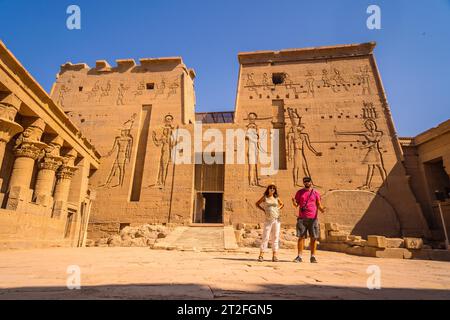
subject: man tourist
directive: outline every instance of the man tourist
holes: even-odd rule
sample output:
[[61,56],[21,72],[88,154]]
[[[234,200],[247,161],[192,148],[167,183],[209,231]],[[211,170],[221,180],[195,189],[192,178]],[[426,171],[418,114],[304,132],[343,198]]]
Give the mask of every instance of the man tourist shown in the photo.
[[299,208],[297,218],[297,224],[298,250],[298,254],[294,261],[295,262],[302,262],[302,256],[305,240],[309,233],[311,254],[310,261],[312,263],[317,263],[317,260],[315,256],[316,248],[316,242],[319,237],[319,233],[318,210],[324,213],[325,209],[321,203],[319,191],[313,189],[312,180],[310,177],[304,177],[303,180],[304,188],[299,190],[292,199],[294,207]]

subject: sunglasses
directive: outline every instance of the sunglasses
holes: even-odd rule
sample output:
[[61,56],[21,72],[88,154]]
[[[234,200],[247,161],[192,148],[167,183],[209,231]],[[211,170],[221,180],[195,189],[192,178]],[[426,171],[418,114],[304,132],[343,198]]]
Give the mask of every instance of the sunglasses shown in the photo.
[[276,187],[270,186],[272,187],[267,188],[270,190],[276,190]]

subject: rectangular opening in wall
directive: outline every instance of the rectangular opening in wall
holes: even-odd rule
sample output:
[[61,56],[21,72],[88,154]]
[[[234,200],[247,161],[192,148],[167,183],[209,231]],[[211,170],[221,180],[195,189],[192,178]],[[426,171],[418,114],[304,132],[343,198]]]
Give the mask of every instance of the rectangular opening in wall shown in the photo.
[[146,85],[146,89],[149,90],[153,90],[155,86],[155,84],[153,83],[147,83]]
[[140,200],[142,185],[144,169],[148,138],[151,114],[151,105],[144,105],[142,108],[140,121],[138,145],[137,147],[136,158],[134,169],[134,173],[132,183],[132,188],[131,192],[130,201],[136,202]]
[[71,233],[72,226],[76,211],[75,213],[73,210],[69,209],[68,212],[66,223],[65,227],[64,238],[69,238]]
[[278,129],[279,131],[278,148],[279,146],[279,158],[278,156],[279,161],[278,166],[279,170],[286,170],[287,168],[286,144],[285,119],[284,104],[284,100],[272,100],[272,117],[273,129]]

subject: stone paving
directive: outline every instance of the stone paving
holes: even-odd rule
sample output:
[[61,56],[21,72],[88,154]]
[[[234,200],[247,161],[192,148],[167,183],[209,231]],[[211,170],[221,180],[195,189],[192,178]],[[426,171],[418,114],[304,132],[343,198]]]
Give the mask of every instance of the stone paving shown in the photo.
[[[295,250],[281,250],[279,254],[280,262],[257,262],[258,249],[253,249],[237,252],[207,252],[152,250],[148,248],[60,248],[8,251],[0,251],[0,299],[405,299],[450,299],[450,262],[418,260],[382,259],[353,256],[340,253],[318,251],[319,264],[305,262],[298,264],[291,262],[295,255]],[[68,276],[67,269],[69,265],[79,265],[81,272],[81,290],[69,290],[66,285]],[[372,265],[378,265],[381,271],[381,290],[371,290],[367,289],[367,268]],[[309,252],[305,252],[305,260],[309,259]],[[270,253],[265,258],[270,260]]]

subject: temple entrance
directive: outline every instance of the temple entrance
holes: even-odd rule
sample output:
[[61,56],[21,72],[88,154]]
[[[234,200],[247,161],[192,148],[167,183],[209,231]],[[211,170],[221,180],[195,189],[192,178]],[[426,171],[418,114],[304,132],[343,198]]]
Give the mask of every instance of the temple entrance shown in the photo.
[[223,193],[213,192],[198,192],[196,198],[196,208],[194,218],[194,223],[223,223],[222,215],[223,199]]
[[[223,223],[223,204],[224,182],[224,163],[219,163],[207,164],[202,161],[204,163],[195,165],[195,193],[194,206],[193,223]],[[221,155],[217,154],[217,158],[225,159],[223,152]],[[203,157],[204,154],[196,154],[196,157]]]

